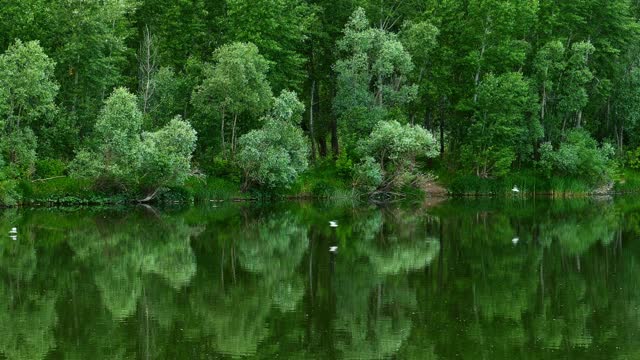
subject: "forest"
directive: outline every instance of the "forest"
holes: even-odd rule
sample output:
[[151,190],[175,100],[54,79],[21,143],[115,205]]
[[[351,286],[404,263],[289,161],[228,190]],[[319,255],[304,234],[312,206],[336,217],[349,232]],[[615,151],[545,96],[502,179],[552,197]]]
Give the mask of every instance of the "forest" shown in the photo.
[[640,189],[640,135],[640,3],[630,0],[209,0],[3,0],[0,9],[0,206],[30,202],[97,202],[116,198],[143,201],[172,198],[252,196],[257,193],[324,196],[361,194],[383,198],[422,189],[434,181],[445,185],[450,193],[501,193],[517,184],[524,192],[577,193]]

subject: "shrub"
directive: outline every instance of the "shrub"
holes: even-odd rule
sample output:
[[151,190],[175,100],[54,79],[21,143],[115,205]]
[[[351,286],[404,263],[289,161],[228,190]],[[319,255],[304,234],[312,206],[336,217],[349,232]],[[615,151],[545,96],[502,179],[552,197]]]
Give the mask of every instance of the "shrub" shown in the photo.
[[372,157],[365,157],[354,169],[354,187],[366,192],[373,192],[383,183],[384,177],[383,170],[379,163]]
[[355,183],[370,189],[373,185],[385,191],[395,188],[401,188],[411,182],[418,173],[416,167],[416,160],[417,156],[430,158],[438,156],[437,142],[431,133],[419,126],[409,125],[402,125],[396,121],[381,121],[376,126],[368,138],[360,142],[359,150],[365,156],[356,168]]
[[339,176],[346,179],[352,177],[353,167],[353,163],[346,152],[344,151],[340,153],[340,154],[335,163],[336,168]]
[[0,206],[13,206],[17,204],[20,198],[19,194],[17,190],[17,182],[13,180],[3,180],[5,181],[0,180]]
[[595,184],[610,179],[614,168],[613,156],[615,152],[612,146],[607,143],[599,146],[596,140],[591,137],[588,132],[582,129],[575,129],[568,132],[565,141],[561,143],[558,149],[554,150],[550,143],[541,145],[541,154],[540,167],[545,175],[549,176],[552,172],[562,176],[567,176],[577,178],[582,178]]
[[64,175],[66,168],[66,164],[64,161],[56,159],[47,158],[45,159],[41,159],[36,161],[35,166],[35,173],[38,178],[47,178]]

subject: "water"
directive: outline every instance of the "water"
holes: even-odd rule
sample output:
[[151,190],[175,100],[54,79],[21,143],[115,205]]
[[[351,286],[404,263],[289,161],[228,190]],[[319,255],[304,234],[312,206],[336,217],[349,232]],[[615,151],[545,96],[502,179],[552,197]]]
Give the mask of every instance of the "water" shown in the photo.
[[[591,199],[566,201],[498,201],[484,200],[448,201],[431,208],[424,205],[377,207],[330,204],[293,203],[268,206],[229,204],[207,207],[158,209],[142,207],[114,209],[14,210],[0,212],[0,230],[5,233],[0,241],[0,359],[208,359],[250,357],[265,359],[640,359],[640,200]],[[12,227],[18,228],[15,241],[8,235]],[[339,227],[328,226],[335,219]]]

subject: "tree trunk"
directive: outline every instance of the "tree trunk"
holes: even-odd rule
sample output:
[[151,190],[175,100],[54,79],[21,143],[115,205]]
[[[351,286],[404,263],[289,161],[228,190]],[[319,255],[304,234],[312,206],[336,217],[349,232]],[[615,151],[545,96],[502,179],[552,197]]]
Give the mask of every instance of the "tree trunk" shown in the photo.
[[157,195],[160,189],[161,188],[156,188],[155,190],[146,197],[137,201],[140,203],[146,203],[152,201]]
[[311,86],[311,92],[309,112],[309,131],[311,143],[311,158],[314,162],[316,158],[316,150],[314,130],[314,118],[315,86],[316,82],[313,79]]
[[142,42],[140,46],[139,60],[140,94],[142,101],[142,110],[143,114],[147,114],[150,107],[150,102],[154,92],[156,91],[152,80],[157,67],[155,62],[156,58],[154,46],[153,42],[153,38],[150,33],[148,26],[145,26]]
[[579,110],[577,114],[577,121],[576,126],[577,128],[581,128],[582,126],[582,110]]
[[333,156],[337,158],[340,152],[338,137],[337,123],[337,119],[333,119],[331,123],[331,146],[332,148]]
[[221,144],[223,156],[226,158],[226,153],[225,136],[224,132],[225,124],[225,109],[224,106],[222,110],[221,123]]
[[445,152],[444,137],[444,127],[445,107],[446,97],[443,97],[441,102],[440,113],[439,125],[440,131],[440,157],[443,157]]
[[232,133],[231,148],[232,158],[236,157],[235,156],[236,144],[236,132],[237,116],[238,118],[237,112],[234,116],[232,127]]
[[326,137],[324,136],[318,138],[318,146],[319,156],[325,158],[327,155],[327,148]]

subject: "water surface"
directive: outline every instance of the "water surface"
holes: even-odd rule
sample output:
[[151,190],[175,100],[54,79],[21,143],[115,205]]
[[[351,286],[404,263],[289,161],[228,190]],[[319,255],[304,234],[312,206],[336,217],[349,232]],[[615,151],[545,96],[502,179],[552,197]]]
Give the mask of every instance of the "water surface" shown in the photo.
[[[0,211],[0,301],[0,359],[209,359],[246,357],[272,359],[640,359],[640,200],[593,199],[564,201],[451,200],[432,207],[413,205],[378,207],[347,204],[294,203],[263,206],[252,204],[229,204],[189,208],[34,209]],[[14,226],[19,231],[15,240],[7,235]],[[337,220],[338,228],[329,227],[330,220]]]

